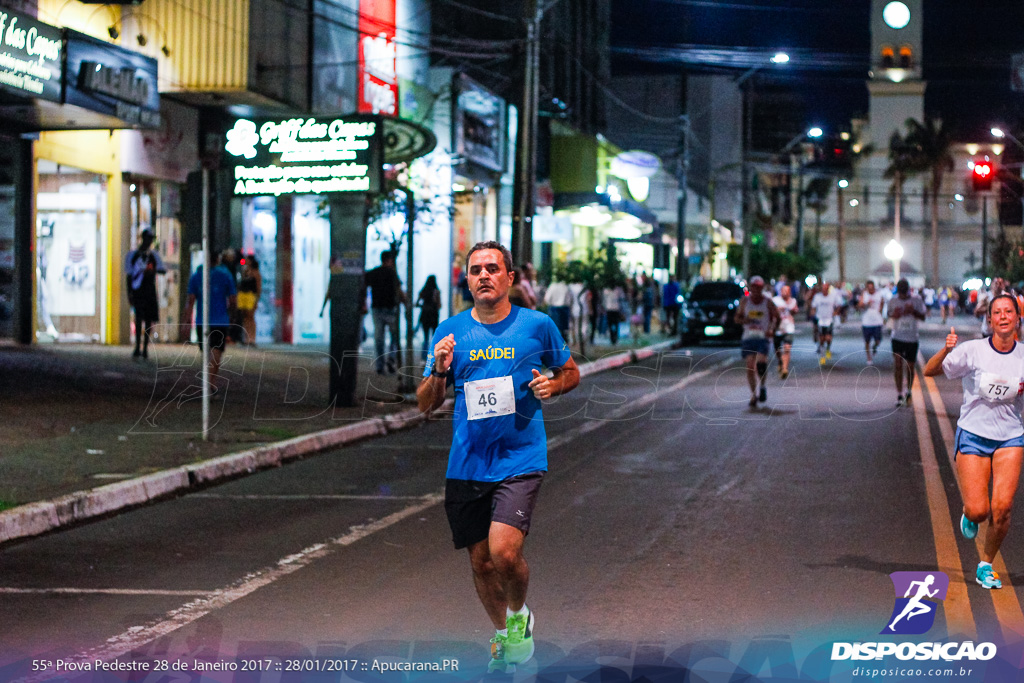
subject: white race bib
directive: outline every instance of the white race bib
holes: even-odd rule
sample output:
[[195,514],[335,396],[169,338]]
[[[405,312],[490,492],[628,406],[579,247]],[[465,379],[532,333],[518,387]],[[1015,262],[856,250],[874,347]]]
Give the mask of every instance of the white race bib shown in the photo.
[[516,409],[515,400],[514,385],[511,375],[502,377],[464,382],[463,388],[467,406],[468,420],[475,420],[514,414]]
[[1020,379],[1001,377],[994,373],[980,372],[978,392],[983,399],[990,402],[1009,402],[1014,400],[1017,396],[1020,389]]

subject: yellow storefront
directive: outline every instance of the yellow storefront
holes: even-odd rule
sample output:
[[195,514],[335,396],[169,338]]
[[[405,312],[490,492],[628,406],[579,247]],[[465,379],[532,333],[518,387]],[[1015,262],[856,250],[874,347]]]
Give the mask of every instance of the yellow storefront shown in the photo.
[[91,341],[103,343],[123,343],[120,323],[126,303],[120,283],[123,261],[129,249],[121,223],[120,141],[118,130],[43,132],[34,146],[36,253],[34,297],[35,301],[36,340],[41,341]]

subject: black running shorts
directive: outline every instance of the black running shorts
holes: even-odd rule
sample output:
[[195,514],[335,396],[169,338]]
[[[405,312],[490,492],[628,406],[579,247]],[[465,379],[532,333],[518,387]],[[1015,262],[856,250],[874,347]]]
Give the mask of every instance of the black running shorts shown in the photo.
[[892,341],[892,351],[894,355],[901,357],[913,366],[916,362],[916,358],[918,354],[919,342],[906,342],[894,339]]
[[487,482],[451,479],[446,480],[445,508],[456,549],[465,548],[488,538],[491,522],[500,522],[517,528],[526,535],[529,531],[533,510],[545,472],[533,472],[514,476],[498,482]]

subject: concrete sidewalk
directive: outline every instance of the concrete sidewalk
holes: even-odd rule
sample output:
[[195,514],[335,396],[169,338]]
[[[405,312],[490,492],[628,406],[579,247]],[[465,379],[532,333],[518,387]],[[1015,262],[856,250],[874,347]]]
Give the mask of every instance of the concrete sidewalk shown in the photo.
[[[226,386],[211,403],[210,440],[202,440],[198,348],[190,345],[159,345],[152,347],[150,361],[132,361],[130,347],[56,345],[0,348],[0,543],[41,533],[218,480],[280,464],[288,460],[416,424],[423,419],[398,391],[399,376],[374,374],[372,353],[360,356],[356,408],[328,407],[329,358],[325,349],[285,346],[266,348],[228,347],[221,370]],[[588,349],[588,358],[576,357],[586,375],[655,355],[675,344],[673,339],[650,337],[613,348],[603,343]],[[410,372],[418,379],[421,365]]]

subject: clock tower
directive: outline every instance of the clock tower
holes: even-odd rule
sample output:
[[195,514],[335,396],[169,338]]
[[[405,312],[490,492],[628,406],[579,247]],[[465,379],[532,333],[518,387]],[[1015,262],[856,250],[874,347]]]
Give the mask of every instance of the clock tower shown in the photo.
[[905,121],[911,117],[923,122],[925,83],[922,79],[922,12],[923,0],[872,0],[871,28],[872,48],[868,85],[870,97],[869,112],[869,128],[872,141],[877,149],[887,148],[893,132],[905,133]]

